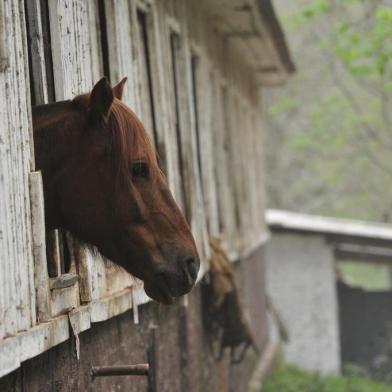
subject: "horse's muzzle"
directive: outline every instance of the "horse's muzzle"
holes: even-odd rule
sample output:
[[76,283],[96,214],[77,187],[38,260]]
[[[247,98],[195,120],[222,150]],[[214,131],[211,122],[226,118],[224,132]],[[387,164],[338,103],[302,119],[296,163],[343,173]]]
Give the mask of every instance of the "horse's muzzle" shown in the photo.
[[149,284],[145,281],[145,289],[147,294],[155,300],[167,304],[172,303],[174,298],[187,294],[192,288],[196,281],[200,265],[198,257],[188,256],[179,261],[177,265],[178,268],[175,270],[171,268],[169,269],[162,268],[154,274],[153,278]]

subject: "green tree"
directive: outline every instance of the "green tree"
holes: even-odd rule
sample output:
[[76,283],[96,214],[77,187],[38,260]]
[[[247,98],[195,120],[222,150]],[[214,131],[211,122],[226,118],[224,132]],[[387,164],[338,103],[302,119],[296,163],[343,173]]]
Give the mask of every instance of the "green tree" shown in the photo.
[[392,217],[392,145],[392,9],[390,1],[374,0],[312,0],[295,2],[290,8],[288,1],[282,0],[277,2],[287,13],[282,18],[297,66],[298,72],[284,89],[275,91],[267,96],[269,119],[266,144],[271,147],[267,160],[269,173],[268,191],[270,206],[308,212],[356,218],[391,221]]

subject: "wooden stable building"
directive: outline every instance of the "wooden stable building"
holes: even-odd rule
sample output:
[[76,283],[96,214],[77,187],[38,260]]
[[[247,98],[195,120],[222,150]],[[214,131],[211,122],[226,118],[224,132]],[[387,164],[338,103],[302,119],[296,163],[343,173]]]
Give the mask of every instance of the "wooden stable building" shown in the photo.
[[[261,88],[283,83],[294,69],[270,0],[7,0],[0,2],[0,367],[0,391],[107,391],[112,390],[207,391],[244,390],[257,364],[269,349],[263,274],[263,249],[267,236],[264,221],[262,119]],[[124,100],[139,116],[149,131],[171,189],[190,223],[201,258],[200,280],[208,273],[210,252],[208,238],[220,236],[226,251],[234,263],[243,302],[260,354],[249,352],[241,365],[230,365],[229,358],[215,361],[205,336],[199,283],[185,299],[169,307],[154,303],[145,295],[141,283],[119,268],[114,268],[68,233],[58,232],[45,233],[42,180],[35,167],[31,106],[64,100],[89,91],[104,74],[113,84],[128,76]],[[133,364],[150,362],[154,377],[109,377],[91,380],[91,367],[96,365]]]

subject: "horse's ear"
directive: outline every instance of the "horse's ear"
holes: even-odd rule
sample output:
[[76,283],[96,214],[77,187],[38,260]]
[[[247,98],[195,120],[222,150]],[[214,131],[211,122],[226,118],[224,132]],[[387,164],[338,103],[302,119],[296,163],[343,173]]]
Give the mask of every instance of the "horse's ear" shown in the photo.
[[122,99],[123,94],[124,86],[127,80],[127,77],[124,77],[117,85],[113,87],[113,93],[116,98],[120,100]]
[[105,118],[108,114],[114,98],[112,89],[106,77],[105,77],[98,81],[95,86],[94,86],[90,96],[90,108],[92,113],[95,118]]

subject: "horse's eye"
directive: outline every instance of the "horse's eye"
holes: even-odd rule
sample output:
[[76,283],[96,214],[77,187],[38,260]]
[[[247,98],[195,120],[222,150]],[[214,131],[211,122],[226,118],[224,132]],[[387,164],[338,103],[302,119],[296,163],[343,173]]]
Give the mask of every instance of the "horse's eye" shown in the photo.
[[147,179],[149,178],[149,167],[147,163],[143,161],[138,161],[132,164],[132,177],[136,179],[138,178]]

